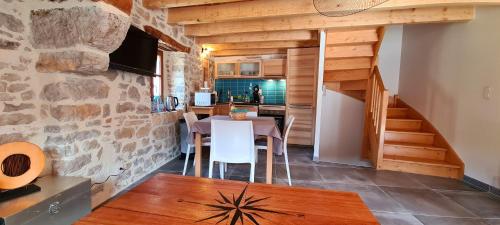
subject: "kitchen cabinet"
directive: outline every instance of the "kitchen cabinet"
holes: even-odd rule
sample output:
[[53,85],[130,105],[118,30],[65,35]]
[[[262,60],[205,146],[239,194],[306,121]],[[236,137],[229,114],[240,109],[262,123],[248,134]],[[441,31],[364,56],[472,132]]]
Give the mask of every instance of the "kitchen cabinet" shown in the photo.
[[319,48],[302,48],[300,49],[289,49],[287,56],[287,118],[293,115],[295,117],[295,121],[290,132],[289,139],[289,144],[308,145],[314,145],[315,127],[317,80],[319,53]]
[[292,126],[288,139],[288,144],[305,145],[313,145],[314,143],[315,114],[315,110],[310,106],[287,106],[287,118],[294,115],[295,119],[294,123]]
[[218,62],[215,63],[216,78],[257,78],[262,77],[261,60],[257,61],[240,61]]
[[316,91],[318,59],[319,48],[306,48],[302,49],[288,49],[288,55],[287,94],[287,104],[294,105],[300,105],[315,106],[316,102]]
[[190,106],[189,109],[189,111],[191,111],[195,113],[197,115],[204,115],[213,116],[215,110],[213,106]]
[[217,115],[227,115],[225,116],[229,115],[231,106],[230,104],[217,104],[216,106],[215,104],[214,114]]
[[264,60],[262,64],[263,70],[263,76],[266,77],[285,77],[286,75],[286,59],[270,59],[268,60]]
[[237,75],[238,73],[238,65],[237,63],[229,62],[225,62],[221,63],[216,63],[215,68],[217,77],[233,77]]
[[259,77],[261,76],[261,63],[260,61],[257,61],[253,62],[243,62],[239,63],[239,73],[240,77],[250,78]]

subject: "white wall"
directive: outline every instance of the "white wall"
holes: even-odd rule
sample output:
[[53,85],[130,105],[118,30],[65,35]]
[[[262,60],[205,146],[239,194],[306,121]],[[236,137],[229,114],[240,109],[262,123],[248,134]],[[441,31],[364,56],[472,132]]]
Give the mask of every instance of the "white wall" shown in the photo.
[[[500,187],[500,28],[500,7],[493,8],[478,8],[476,19],[467,23],[420,25],[409,25],[404,27],[403,51],[399,92],[401,98],[425,116],[439,130],[458,153],[465,163],[465,174],[493,186]],[[483,98],[483,90],[486,86],[494,89],[490,100]]]
[[403,32],[403,25],[394,25],[392,26],[388,26],[387,25],[383,42],[379,51],[379,67],[384,84],[389,91],[391,95],[398,94],[399,84],[400,69],[401,59],[401,55]]
[[334,91],[326,90],[322,100],[322,110],[320,123],[317,124],[320,126],[320,145],[319,160],[323,161],[357,165],[360,163],[363,138],[364,118],[364,102],[358,100]]

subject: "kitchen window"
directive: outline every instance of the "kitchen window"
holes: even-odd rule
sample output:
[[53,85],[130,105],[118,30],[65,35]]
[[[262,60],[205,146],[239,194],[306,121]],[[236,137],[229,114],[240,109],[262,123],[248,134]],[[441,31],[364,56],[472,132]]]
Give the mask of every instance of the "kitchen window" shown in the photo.
[[162,100],[163,98],[163,53],[162,51],[158,51],[156,65],[156,69],[155,73],[157,76],[152,77],[151,82],[151,96],[152,98],[160,96]]

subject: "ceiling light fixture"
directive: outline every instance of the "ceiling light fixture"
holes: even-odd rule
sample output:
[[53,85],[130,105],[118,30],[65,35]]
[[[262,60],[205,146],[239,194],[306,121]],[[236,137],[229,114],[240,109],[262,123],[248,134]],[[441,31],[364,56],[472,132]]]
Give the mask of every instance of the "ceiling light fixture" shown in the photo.
[[314,5],[317,11],[321,14],[325,16],[332,17],[341,17],[351,15],[362,12],[369,9],[388,1],[389,0],[313,0]]

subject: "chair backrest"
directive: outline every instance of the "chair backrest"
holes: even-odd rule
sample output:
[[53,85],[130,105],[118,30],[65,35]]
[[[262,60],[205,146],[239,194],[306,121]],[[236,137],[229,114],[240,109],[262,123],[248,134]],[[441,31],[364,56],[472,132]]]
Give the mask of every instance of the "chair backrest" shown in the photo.
[[286,145],[288,141],[288,136],[290,132],[292,126],[295,120],[295,117],[293,116],[289,116],[289,117],[285,125],[285,126],[284,130],[285,132],[283,136],[284,145]]
[[190,131],[191,133],[191,128],[193,124],[197,121],[198,121],[198,119],[195,113],[193,112],[187,112],[189,113],[184,113],[183,115],[187,125],[188,133],[188,137],[189,135]]
[[210,157],[212,161],[217,161],[231,163],[251,163],[255,161],[254,136],[252,121],[238,121],[216,120],[211,120],[211,152]]
[[249,117],[258,117],[258,113],[253,111],[250,111],[246,113],[246,116]]

